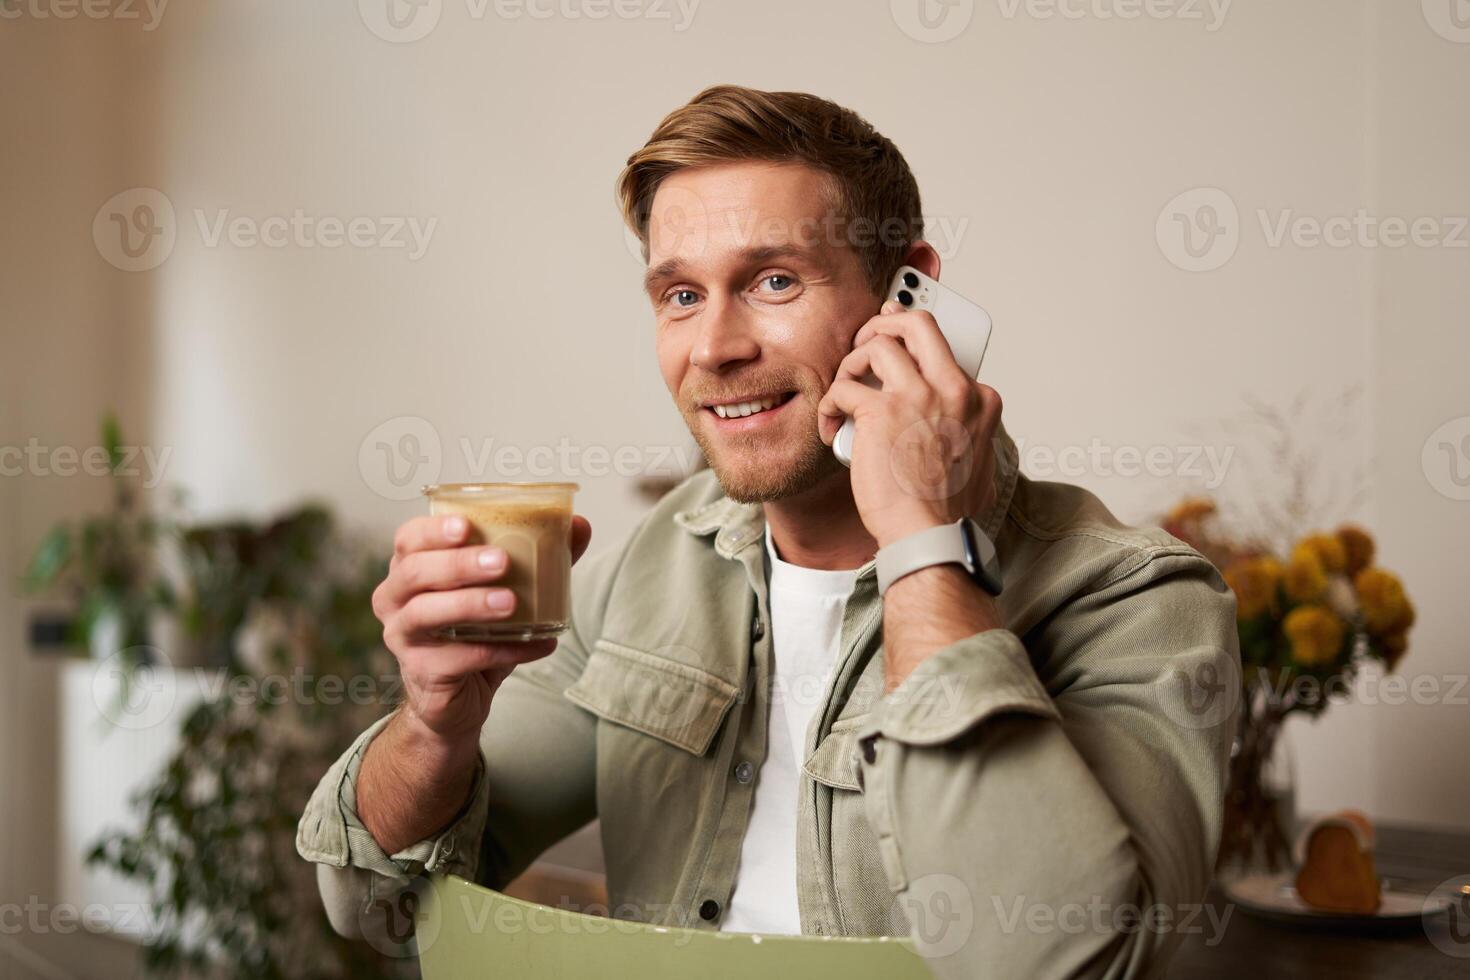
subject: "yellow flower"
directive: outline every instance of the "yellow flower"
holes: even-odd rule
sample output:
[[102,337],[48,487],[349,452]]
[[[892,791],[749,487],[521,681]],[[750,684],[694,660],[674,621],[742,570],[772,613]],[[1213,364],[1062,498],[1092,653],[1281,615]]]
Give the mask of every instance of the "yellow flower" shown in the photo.
[[1412,607],[1409,603],[1401,582],[1395,575],[1381,568],[1371,567],[1357,574],[1354,584],[1359,596],[1365,627],[1372,635],[1383,636],[1400,629],[1400,624],[1407,618],[1412,621]]
[[1315,534],[1302,538],[1293,550],[1292,557],[1310,553],[1316,557],[1325,571],[1329,573],[1343,572],[1347,563],[1347,551],[1342,542],[1335,535]]
[[1379,641],[1384,653],[1386,670],[1393,671],[1407,651],[1407,637],[1405,632],[1395,632],[1383,637]]
[[1268,556],[1243,559],[1231,564],[1224,572],[1225,581],[1237,597],[1237,620],[1250,620],[1276,607],[1277,590],[1282,577],[1282,567],[1277,560]]
[[1314,550],[1299,547],[1293,551],[1284,573],[1284,586],[1288,595],[1294,602],[1303,603],[1313,602],[1322,596],[1327,586],[1327,577],[1325,568]]
[[1283,629],[1290,642],[1292,657],[1297,663],[1306,666],[1326,666],[1336,660],[1342,650],[1345,628],[1344,623],[1327,608],[1315,605],[1304,605],[1292,610],[1284,620]]
[[1166,521],[1170,523],[1183,523],[1191,521],[1197,521],[1216,513],[1216,503],[1209,497],[1189,497],[1179,502],[1168,514]]
[[1371,565],[1376,549],[1374,539],[1362,528],[1352,525],[1344,525],[1335,533],[1346,554],[1346,563],[1345,570],[1349,576],[1354,576]]

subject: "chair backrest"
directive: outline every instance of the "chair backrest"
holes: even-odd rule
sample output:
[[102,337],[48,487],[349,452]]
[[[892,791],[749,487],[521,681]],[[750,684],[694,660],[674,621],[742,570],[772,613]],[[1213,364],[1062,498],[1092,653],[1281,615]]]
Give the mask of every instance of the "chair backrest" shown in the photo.
[[581,914],[517,900],[457,877],[436,877],[424,894],[417,920],[419,953],[424,980],[462,980],[492,976],[531,980],[565,980],[585,977],[600,980],[652,980],[697,977],[707,980],[798,977],[816,980],[933,980],[908,939],[783,936],[761,936],[656,926]]

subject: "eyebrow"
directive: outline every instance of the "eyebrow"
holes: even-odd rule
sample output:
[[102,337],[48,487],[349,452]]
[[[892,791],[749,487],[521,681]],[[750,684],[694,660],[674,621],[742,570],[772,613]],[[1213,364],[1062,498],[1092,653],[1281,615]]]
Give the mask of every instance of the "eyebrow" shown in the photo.
[[[801,258],[810,258],[812,250],[791,244],[750,247],[740,251],[739,260],[746,265],[755,265],[780,259]],[[683,258],[673,257],[649,268],[644,277],[644,289],[651,297],[662,286],[687,274],[688,264]]]

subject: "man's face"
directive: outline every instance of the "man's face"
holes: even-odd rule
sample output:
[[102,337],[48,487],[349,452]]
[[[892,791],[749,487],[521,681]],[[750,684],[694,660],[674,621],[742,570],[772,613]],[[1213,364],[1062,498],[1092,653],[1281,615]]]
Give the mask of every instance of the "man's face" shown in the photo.
[[816,406],[830,385],[859,328],[877,311],[881,300],[868,287],[857,253],[832,230],[830,180],[804,165],[742,162],[681,170],[664,179],[653,199],[649,225],[649,266],[645,285],[656,314],[659,367],[675,402],[727,494],[741,501],[773,500],[806,491],[843,470],[818,434]]

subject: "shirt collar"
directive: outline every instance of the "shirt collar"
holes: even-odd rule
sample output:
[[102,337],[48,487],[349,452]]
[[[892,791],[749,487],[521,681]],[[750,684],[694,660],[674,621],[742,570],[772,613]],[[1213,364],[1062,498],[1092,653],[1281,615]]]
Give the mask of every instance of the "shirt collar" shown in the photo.
[[[760,543],[765,528],[764,513],[760,504],[741,503],[723,495],[714,501],[673,515],[675,522],[695,536],[712,535],[716,552],[726,558],[733,558],[746,547]],[[1019,474],[1018,449],[1000,423],[994,440],[995,462],[994,480],[995,502],[980,515],[972,515],[992,542],[996,539],[1014,494]]]

